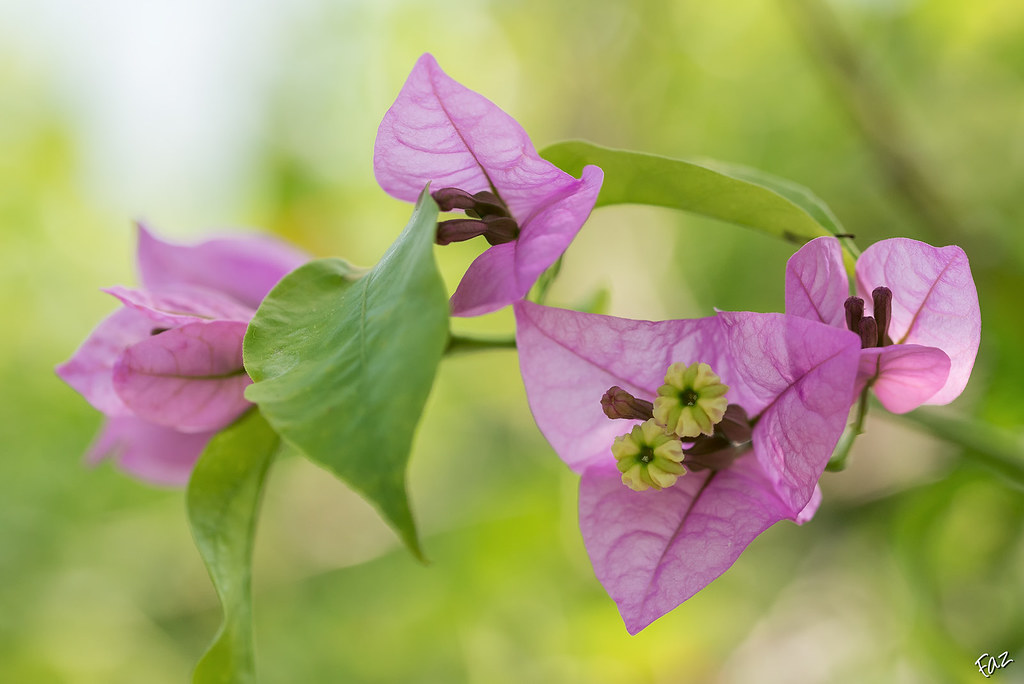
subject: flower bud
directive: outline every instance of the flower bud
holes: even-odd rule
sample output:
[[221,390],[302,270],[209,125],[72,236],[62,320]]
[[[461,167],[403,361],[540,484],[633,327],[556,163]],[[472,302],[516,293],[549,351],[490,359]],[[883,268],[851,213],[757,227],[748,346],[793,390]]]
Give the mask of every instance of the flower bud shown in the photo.
[[892,300],[893,298],[892,291],[887,287],[877,287],[872,291],[873,305],[873,315],[876,321],[877,327],[877,342],[876,346],[880,347],[885,346],[890,343],[888,340],[888,328],[891,317]]
[[613,386],[602,396],[601,401],[602,408],[606,416],[613,419],[650,420],[653,416],[653,404],[648,401],[636,398],[618,386]]
[[464,210],[473,209],[477,203],[476,199],[469,193],[460,189],[451,187],[447,187],[432,192],[431,195],[437,204],[440,210],[444,212],[460,209]]
[[859,332],[861,339],[861,344],[864,349],[877,346],[878,334],[878,328],[876,320],[870,316],[862,318],[859,325]]
[[844,306],[845,310],[847,327],[851,331],[859,334],[859,325],[864,313],[864,300],[858,297],[851,296],[845,300]]

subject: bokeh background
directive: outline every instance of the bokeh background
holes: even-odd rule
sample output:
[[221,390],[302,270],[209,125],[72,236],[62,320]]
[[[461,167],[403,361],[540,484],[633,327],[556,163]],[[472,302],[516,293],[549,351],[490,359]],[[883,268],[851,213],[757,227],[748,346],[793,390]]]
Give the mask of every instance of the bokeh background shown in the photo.
[[[709,157],[753,166],[805,183],[828,202],[862,246],[899,234],[967,249],[984,312],[982,346],[971,383],[950,413],[976,417],[1020,437],[1024,421],[1021,299],[1024,288],[1024,5],[1017,0],[727,0],[542,1],[290,0],[0,0],[0,618],[0,682],[155,683],[185,681],[219,623],[219,606],[187,531],[182,492],[137,484],[108,464],[87,470],[80,459],[101,417],[52,373],[116,302],[97,288],[133,282],[134,219],[144,218],[165,237],[183,240],[246,227],[278,233],[317,255],[372,265],[405,224],[411,208],[386,196],[374,183],[371,160],[375,128],[420,53],[432,51],[450,75],[494,100],[522,123],[539,147],[569,137],[685,158]],[[757,539],[727,574],[639,635],[631,638],[589,567],[576,524],[576,481],[532,425],[512,352],[488,352],[445,360],[418,435],[408,481],[431,563],[424,568],[410,557],[368,506],[329,475],[295,455],[282,458],[269,479],[255,562],[255,608],[261,682],[565,683],[924,682],[982,681],[974,659],[1007,651],[1016,661],[990,681],[1024,682],[1024,495],[950,445],[875,412],[846,472],[824,475],[825,501],[814,521],[802,528],[782,523]],[[663,210],[617,206],[597,211],[569,251],[552,302],[579,306],[603,296],[609,313],[640,318],[694,317],[722,309],[781,310],[788,246],[742,229]],[[469,243],[436,250],[450,287],[480,248]],[[452,324],[460,331],[511,332],[514,322],[506,312]]]

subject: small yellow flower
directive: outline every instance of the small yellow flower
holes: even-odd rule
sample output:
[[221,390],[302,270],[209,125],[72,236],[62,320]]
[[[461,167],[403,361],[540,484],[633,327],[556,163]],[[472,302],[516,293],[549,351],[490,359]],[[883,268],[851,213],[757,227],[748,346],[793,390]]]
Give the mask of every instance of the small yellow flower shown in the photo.
[[707,363],[694,363],[688,366],[681,363],[674,363],[667,370],[664,384],[658,389],[653,411],[654,420],[681,438],[691,438],[702,434],[710,436],[714,431],[714,425],[721,421],[729,402],[724,396],[728,389]]
[[686,471],[681,463],[684,457],[680,440],[651,419],[633,427],[630,433],[618,437],[614,440],[611,451],[617,460],[617,466],[622,474],[622,483],[636,491],[643,491],[650,488],[658,490],[672,486]]

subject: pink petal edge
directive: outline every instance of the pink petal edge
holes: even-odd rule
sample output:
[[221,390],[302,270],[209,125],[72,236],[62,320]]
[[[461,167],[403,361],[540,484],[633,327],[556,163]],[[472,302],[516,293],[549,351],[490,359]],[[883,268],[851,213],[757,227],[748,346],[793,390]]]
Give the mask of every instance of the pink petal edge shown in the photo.
[[145,289],[154,291],[186,285],[195,286],[222,293],[255,310],[266,295],[285,275],[310,259],[310,255],[277,238],[265,235],[233,235],[186,245],[167,242],[157,238],[141,221],[138,225],[138,240],[137,259],[140,279]]
[[877,348],[862,349],[858,377],[858,390],[862,389],[866,382],[874,378],[872,388],[879,400],[888,411],[897,414],[906,413],[926,403],[946,384],[950,369],[950,359],[941,349],[910,344],[903,344]]
[[141,312],[123,307],[105,318],[90,334],[69,360],[55,367],[56,375],[85,398],[93,407],[109,416],[129,415],[131,412],[116,393],[112,380],[113,367],[125,348],[149,337],[154,326],[153,321]]
[[123,304],[147,316],[153,323],[168,327],[173,327],[192,322],[217,319],[247,322],[255,315],[255,310],[224,294],[201,287],[181,285],[168,287],[161,290],[151,291],[141,290],[118,286],[103,288],[102,291],[115,297]]
[[108,417],[86,455],[86,462],[93,465],[106,458],[114,460],[120,470],[150,483],[165,486],[183,486],[188,482],[192,469],[214,432],[196,433],[183,433],[144,421],[133,416]]
[[845,301],[849,295],[849,284],[843,262],[841,246],[835,237],[818,237],[803,246],[787,261],[785,289],[785,313],[822,322],[837,327],[845,327]]
[[778,521],[795,516],[778,500],[755,460],[742,456],[727,471],[687,473],[670,489],[636,492],[624,486],[613,463],[584,470],[580,485],[579,513],[581,532],[597,578],[615,602],[630,634],[635,634],[697,593],[729,568],[756,537]]

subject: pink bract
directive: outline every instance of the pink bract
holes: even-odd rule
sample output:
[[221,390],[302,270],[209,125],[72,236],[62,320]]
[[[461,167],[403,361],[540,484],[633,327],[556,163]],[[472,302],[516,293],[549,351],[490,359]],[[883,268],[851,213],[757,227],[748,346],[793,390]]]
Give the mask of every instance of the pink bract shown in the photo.
[[89,463],[113,457],[122,469],[141,479],[159,484],[180,485],[186,483],[194,464],[211,436],[250,408],[242,393],[250,381],[243,368],[241,346],[247,324],[264,296],[287,273],[309,258],[289,245],[271,238],[246,236],[215,239],[195,245],[178,245],[162,241],[139,225],[138,265],[144,288],[135,290],[118,286],[106,290],[125,305],[103,320],[69,360],[55,369],[58,375],[108,418],[87,456]]
[[[872,290],[887,286],[892,292],[892,310],[888,333],[893,345],[863,349],[858,390],[869,381],[886,409],[899,414],[924,404],[945,405],[961,394],[968,381],[980,343],[980,311],[977,292],[965,253],[957,246],[936,247],[908,238],[893,238],[873,244],[860,256],[855,266],[857,295],[865,301],[865,315],[872,315]],[[844,304],[850,289],[842,263],[841,248],[836,238],[822,237],[809,242],[791,257],[786,267],[786,313],[824,322],[837,327],[845,327]]]
[[[574,312],[520,302],[515,305],[520,364],[531,410],[542,432],[565,463],[581,475],[579,511],[582,535],[597,577],[618,606],[629,632],[634,634],[687,599],[729,568],[752,539],[775,523],[786,518],[801,523],[811,518],[821,499],[816,484],[845,425],[858,366],[859,340],[852,333],[793,316],[779,314],[723,313],[704,319],[649,322]],[[610,450],[613,439],[640,421],[608,420],[599,399],[614,384],[641,399],[652,401],[670,363],[707,362],[729,388],[726,398],[756,418],[751,449],[725,469],[688,472],[670,488],[637,492],[623,485]]]
[[453,186],[471,194],[491,190],[502,199],[521,230],[516,240],[491,246],[471,264],[451,299],[453,316],[474,316],[494,311],[524,297],[539,275],[562,255],[591,212],[603,180],[603,172],[596,166],[587,166],[578,180],[539,157],[523,128],[492,102],[448,77],[429,53],[419,59],[395,101],[382,120],[375,143],[374,160],[375,176],[383,189],[396,198],[413,202],[429,182],[432,191]]

